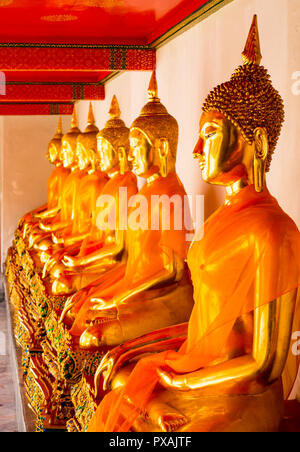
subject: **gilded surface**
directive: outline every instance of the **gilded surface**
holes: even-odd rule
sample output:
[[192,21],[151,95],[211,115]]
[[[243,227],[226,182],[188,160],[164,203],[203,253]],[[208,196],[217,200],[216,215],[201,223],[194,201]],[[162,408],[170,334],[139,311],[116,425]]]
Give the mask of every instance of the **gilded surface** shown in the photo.
[[[127,431],[131,428],[136,431],[277,431],[282,414],[283,396],[281,379],[287,360],[290,340],[299,281],[298,257],[299,233],[267,191],[265,178],[280,132],[284,116],[282,99],[272,85],[266,70],[259,65],[261,60],[256,16],[253,21],[243,56],[244,64],[237,69],[230,80],[214,89],[206,98],[200,123],[200,132],[194,155],[198,160],[203,179],[209,183],[225,186],[227,191],[226,204],[207,223],[203,243],[195,241],[189,251],[188,260],[194,287],[195,308],[186,331],[187,343],[182,340],[183,330],[177,327],[149,334],[111,350],[103,359],[96,373],[95,384],[97,390],[124,388],[122,392],[114,391],[108,394],[98,408],[88,431]],[[251,228],[255,223],[255,218],[248,218],[249,235],[240,244],[239,237],[243,238],[243,231],[238,232],[239,216],[230,206],[241,206],[240,216],[246,215],[241,201],[245,197],[244,203],[260,202],[269,215],[275,215],[280,239],[275,237],[274,223],[272,227],[272,238],[266,247],[265,227],[271,228],[262,216],[252,233],[256,244],[254,252],[259,256],[268,252],[273,256],[272,249],[281,246],[283,251],[282,233],[291,234],[293,253],[286,256],[293,278],[282,267],[281,274],[289,288],[277,286],[270,264],[265,256],[265,267],[256,263],[252,273],[243,272],[237,282],[232,277],[230,265],[234,265],[237,272],[251,241]],[[222,304],[223,293],[218,284],[218,279],[223,278],[228,295]],[[235,317],[225,309],[232,298],[231,310],[241,306]],[[150,395],[144,396],[141,384],[155,388]],[[143,359],[144,352],[158,352],[168,350],[168,354],[155,354]],[[215,219],[225,225],[219,238]],[[233,238],[225,228],[227,222],[236,232]],[[216,268],[227,260],[228,264],[219,275]],[[255,283],[253,293],[246,284],[247,278]],[[278,260],[274,271],[277,272],[283,261]],[[136,367],[131,363],[133,359],[141,361]],[[215,255],[218,260],[210,263],[210,257]],[[249,258],[246,267],[249,271],[251,264]],[[280,230],[280,220],[286,229]],[[215,251],[224,250],[223,256]],[[151,141],[150,130],[146,138]],[[235,256],[241,257],[235,264]],[[242,290],[239,297],[234,298],[239,291]],[[206,322],[209,333],[205,334]]]
[[[186,246],[174,231],[167,238],[130,230],[123,234],[118,229],[102,235],[94,228],[95,207],[89,206],[88,214],[81,224],[78,193],[81,179],[100,170],[108,174],[111,180],[128,174],[143,177],[146,183],[140,193],[146,196],[176,193],[183,197],[185,192],[175,172],[178,135],[178,124],[158,99],[156,76],[154,71],[148,90],[149,100],[129,130],[120,118],[120,111],[116,98],[112,101],[109,121],[99,134],[90,110],[87,127],[84,133],[80,133],[74,112],[71,130],[64,136],[59,123],[56,136],[50,141],[47,155],[51,162],[66,169],[72,188],[64,198],[48,193],[48,204],[28,213],[20,220],[13,244],[7,255],[6,271],[16,339],[23,352],[23,374],[29,402],[37,417],[37,430],[66,429],[73,431],[104,428],[100,421],[97,425],[98,406],[106,393],[127,384],[131,377],[134,363],[146,354],[180,349],[188,334],[187,323],[193,307],[192,288],[188,277],[186,261]],[[281,378],[287,357],[298,290],[293,290],[262,306],[258,302],[257,309],[236,316],[229,339],[222,343],[222,352],[208,366],[200,364],[196,370],[181,369],[177,372],[161,364],[151,366],[159,386],[128,428],[138,431],[275,431],[281,419],[283,396]],[[232,205],[236,198],[253,186],[255,195],[266,191],[265,173],[269,168],[284,117],[282,99],[272,86],[267,72],[260,64],[261,57],[256,17],[254,19],[242,57],[244,64],[236,70],[230,80],[214,89],[206,99],[200,123],[199,140],[194,151],[204,182],[226,186],[227,194],[225,208]],[[207,286],[200,284],[198,245],[194,243],[187,259],[193,278],[196,302],[202,289],[203,299],[210,300],[215,288],[213,279]],[[218,314],[217,305],[214,312],[202,310],[201,326]],[[262,273],[257,273],[255,285],[258,293],[262,284]],[[226,248],[226,256],[236,251],[237,236],[231,250]],[[135,381],[139,386],[148,376],[144,373]],[[155,247],[162,237],[165,241],[163,250]],[[136,181],[133,177],[130,181],[135,194]],[[199,325],[192,324],[197,335]],[[215,268],[224,256],[219,255]],[[246,298],[244,291],[239,299]]]

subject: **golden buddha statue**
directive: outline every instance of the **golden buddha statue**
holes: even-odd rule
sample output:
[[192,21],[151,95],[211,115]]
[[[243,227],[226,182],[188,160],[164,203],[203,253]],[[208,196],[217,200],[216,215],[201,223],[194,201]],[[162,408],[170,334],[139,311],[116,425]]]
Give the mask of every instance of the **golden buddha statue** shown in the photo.
[[[68,227],[74,218],[75,214],[76,205],[75,201],[81,179],[86,175],[86,171],[78,168],[78,158],[76,154],[77,142],[77,138],[81,132],[77,124],[76,111],[74,106],[72,118],[71,128],[62,138],[61,160],[64,168],[69,169],[70,173],[66,179],[65,179],[59,203],[60,207],[59,211],[54,217],[40,220],[38,224],[30,231],[28,238],[29,248],[34,249],[39,256],[44,260],[42,256],[43,252],[47,251],[53,244],[51,237],[52,233]],[[45,259],[49,257],[47,255]]]
[[195,305],[189,323],[154,332],[124,344],[112,350],[103,358],[95,377],[96,388],[112,389],[100,403],[87,431],[231,431],[277,431],[283,411],[283,390],[286,397],[294,381],[298,367],[290,347],[291,332],[299,328],[299,311],[295,310],[300,279],[300,234],[295,224],[283,211],[267,189],[265,177],[281,130],[284,114],[282,99],[271,83],[268,73],[260,64],[261,59],[256,15],[243,54],[243,65],[236,70],[229,81],[215,88],[206,98],[200,123],[200,137],[193,154],[199,161],[202,177],[206,182],[226,187],[226,202],[205,223],[203,236],[199,241],[196,235],[187,256],[193,284]]
[[59,202],[64,182],[69,173],[69,169],[63,167],[61,159],[61,143],[63,135],[62,130],[61,118],[59,118],[56,134],[49,143],[47,153],[46,155],[50,163],[55,165],[55,168],[52,172],[48,180],[47,189],[47,204],[44,205],[30,212],[23,216],[19,223],[18,228],[23,233],[23,237],[25,238],[30,228],[40,220],[46,218],[52,217],[59,212]]
[[[51,276],[56,274],[63,265],[59,263],[63,257],[67,252],[72,253],[77,253],[83,240],[90,234],[90,230],[94,221],[96,202],[99,196],[108,180],[107,174],[99,170],[99,161],[97,153],[97,134],[99,131],[95,125],[95,121],[91,103],[90,104],[87,125],[83,133],[78,135],[77,139],[76,152],[79,170],[86,173],[80,180],[73,203],[74,205],[74,211],[68,226],[52,234],[52,246],[47,251],[48,258],[45,263],[43,271],[43,277],[45,278],[50,270]],[[55,280],[52,288],[53,294],[68,293],[70,289],[66,279],[63,284],[58,285]]]
[[[119,190],[126,190],[127,199],[137,193],[137,178],[129,169],[128,161],[129,139],[129,130],[120,118],[121,113],[116,96],[113,97],[109,112],[110,117],[105,126],[97,135],[97,154],[101,171],[107,175],[107,182],[101,191],[95,196],[88,192],[85,197],[90,199],[91,221],[88,232],[81,243],[79,252],[70,254],[70,249],[65,248],[60,255],[60,263],[51,268],[51,274],[55,281],[52,288],[55,293],[69,293],[82,288],[98,278],[105,272],[108,278],[108,270],[120,270],[126,257],[125,248],[125,230],[119,228],[119,213],[120,209]],[[109,197],[109,209],[115,210],[115,220],[111,227],[100,222],[101,210],[107,211],[106,201]],[[99,194],[104,201],[102,208],[99,204]]]
[[[176,120],[170,115],[157,97],[156,75],[154,70],[148,90],[150,100],[143,108],[140,115],[133,123],[130,130],[130,157],[134,174],[146,179],[146,183],[132,201],[126,234],[127,262],[120,279],[120,272],[112,273],[106,278],[77,294],[67,302],[62,318],[70,311],[65,323],[73,322],[70,330],[71,336],[79,338],[80,348],[87,350],[103,349],[103,347],[110,347],[158,328],[180,323],[188,319],[192,308],[192,297],[191,286],[185,262],[188,245],[183,218],[184,213],[182,208],[186,192],[175,171],[176,156],[178,137],[178,126]],[[137,213],[135,208],[138,204],[146,206],[143,212]],[[179,219],[183,228],[177,230],[175,224]],[[153,222],[157,217],[159,220],[156,228],[152,228]],[[141,215],[141,224],[135,224],[134,220]],[[174,201],[179,201],[181,209],[177,211]],[[169,224],[164,224],[164,218],[169,215]],[[162,199],[167,200],[167,204],[162,203]],[[153,203],[154,197],[159,202]]]

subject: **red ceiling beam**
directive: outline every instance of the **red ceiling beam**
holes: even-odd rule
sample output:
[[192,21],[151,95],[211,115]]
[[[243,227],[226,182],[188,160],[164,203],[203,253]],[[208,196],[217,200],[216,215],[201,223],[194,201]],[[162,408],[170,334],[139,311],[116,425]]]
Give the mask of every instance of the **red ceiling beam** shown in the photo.
[[153,70],[155,66],[156,55],[155,50],[148,47],[134,46],[107,46],[85,45],[30,44],[22,44],[0,43],[0,71],[97,71],[141,70]]
[[78,100],[105,100],[105,93],[104,86],[98,83],[49,83],[27,82],[6,82],[4,95],[0,95],[0,102],[70,102]]
[[17,103],[0,103],[0,116],[13,115],[71,115],[73,111],[74,105],[71,103]]

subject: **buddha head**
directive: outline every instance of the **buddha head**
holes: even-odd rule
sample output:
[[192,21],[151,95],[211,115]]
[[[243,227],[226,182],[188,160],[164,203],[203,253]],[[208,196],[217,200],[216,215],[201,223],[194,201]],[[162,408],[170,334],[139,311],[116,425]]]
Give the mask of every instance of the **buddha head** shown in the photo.
[[175,171],[176,158],[178,139],[178,125],[176,120],[167,111],[158,98],[158,93],[156,77],[156,72],[153,71],[148,90],[149,101],[143,108],[138,118],[132,124],[130,130],[130,159],[132,163],[133,172],[138,176],[147,178],[156,173],[160,173],[165,178],[169,172]]
[[79,134],[77,138],[76,154],[78,161],[78,166],[80,170],[90,169],[95,171],[97,164],[97,134],[99,130],[95,125],[95,121],[92,106],[90,102],[89,109],[87,125],[83,133]]
[[106,123],[104,128],[97,134],[97,146],[99,157],[101,170],[105,172],[109,173],[119,168],[121,173],[124,173],[128,168],[129,137],[129,130],[120,118],[121,113],[116,96],[114,94],[109,111],[110,118]]
[[265,173],[269,170],[271,161],[280,133],[284,118],[283,102],[279,94],[272,85],[266,69],[260,65],[261,57],[257,21],[258,17],[254,16],[246,46],[242,54],[243,64],[236,69],[230,80],[218,86],[210,92],[203,106],[203,112],[200,122],[200,136],[193,155],[199,159],[203,180],[209,183],[223,185],[229,185],[242,180],[246,185],[254,183],[256,191],[262,191],[265,184]]
[[50,163],[57,165],[61,164],[61,149],[63,133],[62,132],[62,127],[61,118],[59,118],[57,129],[56,133],[52,139],[49,143],[47,153],[46,155]]
[[77,145],[77,140],[78,136],[81,132],[78,127],[75,106],[74,108],[72,118],[71,127],[70,129],[62,138],[61,160],[65,168],[69,168],[73,167],[77,161],[76,151]]

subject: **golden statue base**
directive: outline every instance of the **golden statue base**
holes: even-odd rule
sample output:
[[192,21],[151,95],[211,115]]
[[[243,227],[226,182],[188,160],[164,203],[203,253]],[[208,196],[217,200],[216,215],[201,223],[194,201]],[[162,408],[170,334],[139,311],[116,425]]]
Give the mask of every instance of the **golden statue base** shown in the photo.
[[49,296],[47,289],[39,273],[35,268],[35,264],[29,252],[21,235],[17,232],[15,236],[14,246],[9,249],[6,266],[6,275],[8,290],[8,297],[10,302],[16,343],[22,350],[22,370],[26,394],[30,407],[37,417],[37,431],[65,430],[67,421],[74,415],[74,411],[70,395],[70,388],[61,380],[60,376],[56,350],[50,345],[46,335],[45,322],[53,309],[60,310],[66,298]]
[[96,401],[94,394],[94,380],[93,376],[84,373],[79,383],[72,388],[71,394],[72,402],[75,408],[75,413],[74,418],[67,422],[67,430],[70,432],[85,432],[92,417],[98,405],[99,401]]
[[[179,395],[172,391],[165,391],[165,394],[159,398],[160,403],[164,404],[171,407],[186,418],[187,421],[182,425],[178,425],[175,418],[174,423],[170,422],[168,431],[173,432],[278,432],[280,427],[284,412],[284,406],[281,380],[277,380],[276,382],[265,388],[265,390],[256,394],[231,394],[201,395],[201,391],[193,390]],[[158,432],[163,431],[159,425],[152,420],[150,416],[138,418],[133,427],[133,431],[140,432]]]

